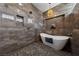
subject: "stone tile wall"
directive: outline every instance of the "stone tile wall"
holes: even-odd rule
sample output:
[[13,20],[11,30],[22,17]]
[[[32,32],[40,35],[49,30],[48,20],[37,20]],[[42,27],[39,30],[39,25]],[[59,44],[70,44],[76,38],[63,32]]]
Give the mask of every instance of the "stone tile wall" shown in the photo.
[[[35,39],[42,29],[42,25],[41,25],[43,22],[42,16],[40,15],[42,15],[40,11],[31,4],[26,4],[24,8],[25,8],[25,11],[21,10],[27,14],[25,15],[23,14],[25,18],[24,20],[25,22],[24,21],[24,26],[20,25],[22,24],[17,24],[17,22],[12,20],[7,19],[3,19],[1,16],[1,13],[6,13],[14,15],[14,16],[18,14],[15,12],[13,11],[15,10],[13,10],[9,8],[8,7],[6,11],[5,9],[6,9],[3,5],[2,8],[4,9],[0,9],[0,55],[4,53],[4,54],[11,51],[16,49],[19,48],[20,48],[31,43],[35,41]],[[32,10],[34,18],[34,23],[32,24],[28,24],[27,21],[27,16],[29,12],[30,11]],[[14,8],[16,4],[11,5],[14,7],[12,8]],[[37,26],[37,27],[34,26],[38,25]]]

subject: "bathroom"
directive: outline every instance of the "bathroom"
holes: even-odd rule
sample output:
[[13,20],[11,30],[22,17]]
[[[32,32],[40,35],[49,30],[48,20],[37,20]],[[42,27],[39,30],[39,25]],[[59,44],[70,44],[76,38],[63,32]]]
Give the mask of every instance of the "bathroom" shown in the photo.
[[[77,55],[78,57],[79,53],[79,43],[78,45],[79,40],[77,39],[79,39],[78,34],[79,36],[79,24],[78,19],[79,19],[78,15],[79,9],[79,3],[0,3],[0,55],[3,56],[73,56]],[[47,37],[47,42],[51,42],[47,43],[44,41]],[[54,43],[57,44],[55,45],[54,44]],[[54,46],[53,48],[53,44],[54,45]],[[51,43],[53,43],[51,44],[49,44]]]

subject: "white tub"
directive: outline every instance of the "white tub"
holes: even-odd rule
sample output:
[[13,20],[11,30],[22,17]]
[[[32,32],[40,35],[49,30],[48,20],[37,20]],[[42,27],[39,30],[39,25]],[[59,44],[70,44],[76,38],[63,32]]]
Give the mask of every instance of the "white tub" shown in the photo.
[[[55,49],[56,50],[61,50],[65,45],[67,41],[70,37],[66,36],[55,36],[54,34],[54,36],[43,33],[40,33],[41,38],[44,44],[49,46]],[[44,38],[52,38],[53,43],[46,42],[46,39]]]

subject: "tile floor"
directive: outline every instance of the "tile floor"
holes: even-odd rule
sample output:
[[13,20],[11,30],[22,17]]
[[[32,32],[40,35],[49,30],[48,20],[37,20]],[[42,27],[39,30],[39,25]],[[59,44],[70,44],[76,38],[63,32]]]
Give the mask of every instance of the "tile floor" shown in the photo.
[[56,51],[52,48],[43,44],[42,42],[35,42],[23,48],[19,49],[15,51],[13,51],[9,53],[2,55],[5,56],[71,56],[71,53],[66,52],[62,51]]

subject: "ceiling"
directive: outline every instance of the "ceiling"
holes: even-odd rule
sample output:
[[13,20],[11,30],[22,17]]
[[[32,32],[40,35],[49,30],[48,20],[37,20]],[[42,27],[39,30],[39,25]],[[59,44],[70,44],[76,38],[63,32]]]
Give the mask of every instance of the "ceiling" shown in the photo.
[[[50,6],[50,8],[52,8],[60,4],[61,3],[51,3],[49,7],[49,3],[32,3],[34,6],[42,12],[44,12],[48,10]],[[0,4],[0,8],[2,6],[3,8],[4,4]],[[13,4],[9,4],[11,5],[15,5]],[[17,7],[17,4],[14,4],[16,5]],[[27,5],[27,4],[26,3],[26,5]]]
[[34,3],[32,4],[42,12],[44,12],[48,10],[50,6],[51,9],[52,8],[60,4],[61,3],[51,3],[49,7],[49,3]]

